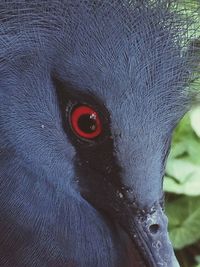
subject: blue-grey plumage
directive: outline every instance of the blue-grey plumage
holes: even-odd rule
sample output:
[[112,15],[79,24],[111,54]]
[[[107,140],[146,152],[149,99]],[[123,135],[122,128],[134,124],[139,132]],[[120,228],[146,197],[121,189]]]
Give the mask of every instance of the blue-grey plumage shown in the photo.
[[[190,23],[171,1],[163,0],[113,0],[38,0],[34,1],[12,0],[8,1],[2,0],[0,6],[0,185],[0,266],[9,267],[112,267],[156,267],[161,266],[174,267],[178,266],[167,232],[167,219],[163,211],[163,198],[162,181],[173,128],[188,109],[189,103],[188,82],[191,76],[192,56],[185,52],[187,41],[187,28]],[[75,125],[90,134],[97,127],[87,129],[94,120],[94,115],[99,117],[101,128],[96,138],[83,138],[74,126],[71,118],[75,108],[88,106],[97,113],[84,117],[86,126]]]

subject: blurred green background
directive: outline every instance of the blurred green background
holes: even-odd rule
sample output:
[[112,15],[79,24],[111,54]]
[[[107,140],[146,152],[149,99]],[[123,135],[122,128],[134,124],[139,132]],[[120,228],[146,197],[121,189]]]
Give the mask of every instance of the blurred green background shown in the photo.
[[[195,104],[189,113],[187,113],[176,128],[173,136],[172,147],[168,160],[166,168],[166,175],[164,181],[164,189],[166,193],[166,210],[169,220],[169,229],[170,237],[172,242],[178,259],[180,263],[181,267],[200,267],[200,101]],[[195,12],[196,22],[196,26],[200,28],[200,0],[179,0],[180,8],[184,8],[188,16],[194,16]],[[200,96],[200,78],[190,85],[192,89],[198,91]],[[190,37],[197,40],[199,52],[200,54],[200,29],[194,36]],[[196,74],[200,76],[200,61],[198,67],[199,73]]]
[[200,106],[196,106],[187,114],[179,124],[175,131],[172,144],[172,149],[168,159],[166,170],[166,176],[164,180],[164,188],[166,192],[166,210],[169,220],[169,231],[171,240],[176,251],[177,256],[182,267],[191,267],[196,266],[200,267]]

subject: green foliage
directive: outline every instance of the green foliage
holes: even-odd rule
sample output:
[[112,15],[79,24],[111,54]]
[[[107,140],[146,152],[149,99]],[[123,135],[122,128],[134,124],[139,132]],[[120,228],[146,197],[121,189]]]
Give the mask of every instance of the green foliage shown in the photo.
[[166,210],[169,220],[169,232],[171,240],[175,249],[178,250],[185,248],[184,255],[181,260],[182,266],[188,267],[192,267],[194,263],[199,264],[194,267],[200,267],[200,251],[193,253],[197,257],[186,261],[187,253],[187,248],[192,245],[193,246],[200,242],[200,106],[197,106],[190,111],[182,120],[177,127],[174,133],[171,152],[169,156],[166,168],[166,176],[164,180],[164,189],[168,194],[168,200],[166,206]]
[[164,188],[166,192],[171,192],[177,194],[184,194],[190,196],[196,196],[200,195],[200,108],[198,107],[194,109],[190,113],[185,116],[177,128],[174,136],[172,149],[167,163],[166,170],[166,176],[164,182]]
[[170,237],[175,249],[180,249],[188,245],[190,245],[194,243],[200,239],[200,197],[189,198],[185,196],[181,197],[176,200],[169,203],[166,208],[166,211],[169,217],[169,221],[170,223],[169,225]]

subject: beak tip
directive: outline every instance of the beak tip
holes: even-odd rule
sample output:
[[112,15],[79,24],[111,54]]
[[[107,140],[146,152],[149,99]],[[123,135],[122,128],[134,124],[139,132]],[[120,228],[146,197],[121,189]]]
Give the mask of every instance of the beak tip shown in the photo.
[[165,267],[180,267],[180,266],[175,256],[172,245],[170,241],[167,229],[168,220],[161,207],[159,205],[154,213],[147,213],[143,218],[135,216],[128,222],[124,228],[129,230],[126,231],[130,236],[134,244],[137,246],[146,265],[144,266]]
[[180,267],[180,266],[175,256],[174,256],[172,260],[172,267]]

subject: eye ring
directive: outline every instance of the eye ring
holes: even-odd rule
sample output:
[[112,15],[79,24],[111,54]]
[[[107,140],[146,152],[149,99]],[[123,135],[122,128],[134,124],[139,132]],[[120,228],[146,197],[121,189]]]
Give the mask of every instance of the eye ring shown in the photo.
[[79,137],[85,139],[91,140],[97,138],[102,132],[102,124],[99,116],[97,112],[92,108],[84,104],[76,106],[72,109],[72,110],[70,114],[70,121],[71,127],[74,133]]

